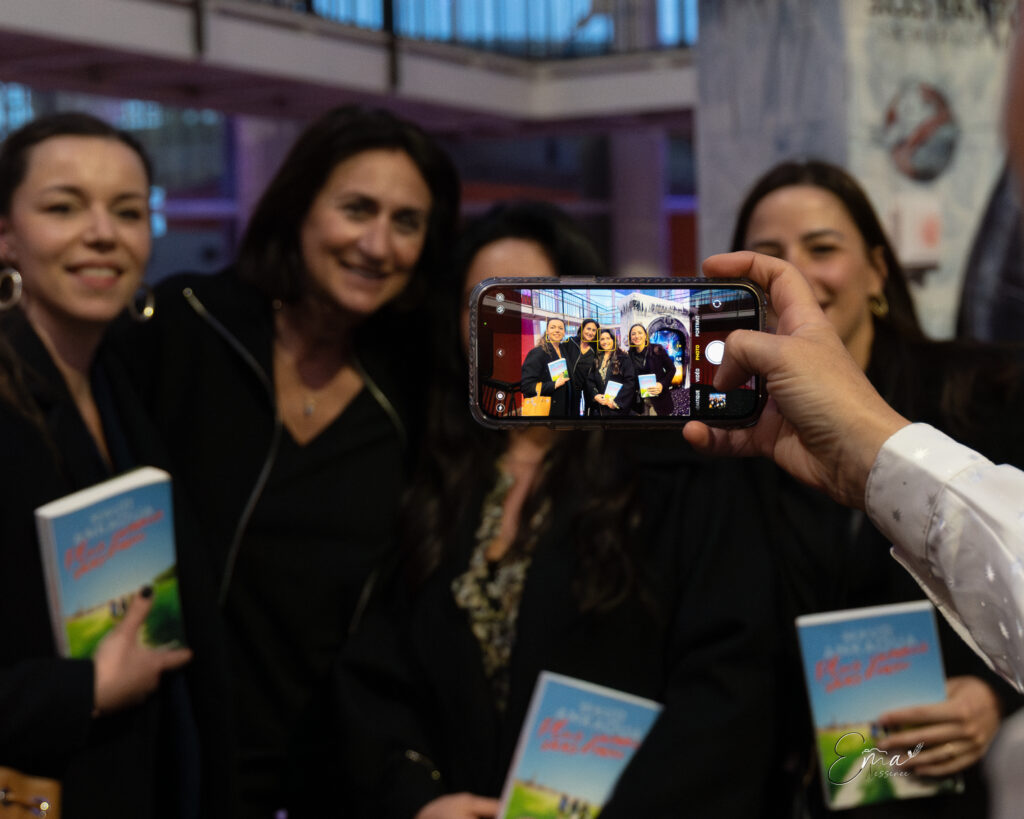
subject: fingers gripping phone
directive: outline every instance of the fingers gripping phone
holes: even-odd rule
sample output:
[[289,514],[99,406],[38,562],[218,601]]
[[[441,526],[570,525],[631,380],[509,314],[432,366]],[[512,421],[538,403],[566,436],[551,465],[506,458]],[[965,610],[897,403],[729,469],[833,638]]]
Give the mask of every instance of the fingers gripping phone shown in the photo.
[[712,378],[723,360],[726,337],[735,329],[764,330],[765,295],[754,283],[744,280],[722,280],[650,278],[596,279],[504,278],[486,280],[476,287],[470,297],[470,400],[473,416],[485,426],[505,428],[537,423],[555,428],[680,426],[695,418],[719,425],[747,425],[755,422],[765,399],[763,385],[756,376],[734,390],[715,390]]

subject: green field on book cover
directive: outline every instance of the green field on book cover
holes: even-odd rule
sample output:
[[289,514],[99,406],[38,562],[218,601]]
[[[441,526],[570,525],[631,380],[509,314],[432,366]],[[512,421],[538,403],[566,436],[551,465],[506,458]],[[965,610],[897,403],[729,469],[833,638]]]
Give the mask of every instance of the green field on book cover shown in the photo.
[[98,643],[122,618],[133,596],[145,585],[153,588],[153,606],[142,628],[142,641],[151,646],[184,646],[184,639],[176,565],[172,504],[169,476],[158,469],[139,469],[40,507],[35,511],[57,645],[63,656],[83,658],[92,656]]

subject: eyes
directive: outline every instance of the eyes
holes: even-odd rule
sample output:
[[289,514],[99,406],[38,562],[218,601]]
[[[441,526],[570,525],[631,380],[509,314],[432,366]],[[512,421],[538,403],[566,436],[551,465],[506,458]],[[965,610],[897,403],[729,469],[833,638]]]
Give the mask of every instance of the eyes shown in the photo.
[[[89,206],[82,198],[70,197],[46,201],[42,204],[40,209],[42,213],[59,218],[70,218],[89,211]],[[131,224],[140,222],[146,219],[148,215],[147,206],[134,203],[116,203],[109,208],[109,213],[115,220]]]
[[756,240],[747,244],[750,250],[797,264],[799,256],[814,261],[824,261],[847,250],[847,245],[835,231],[816,231],[809,235],[804,235],[788,245],[778,240]]
[[[353,222],[362,222],[372,220],[380,214],[382,207],[378,201],[369,197],[356,196],[344,199],[339,204],[339,208],[343,214]],[[423,233],[426,227],[427,215],[424,211],[414,208],[400,208],[391,213],[391,221],[396,231],[401,234],[412,236]]]

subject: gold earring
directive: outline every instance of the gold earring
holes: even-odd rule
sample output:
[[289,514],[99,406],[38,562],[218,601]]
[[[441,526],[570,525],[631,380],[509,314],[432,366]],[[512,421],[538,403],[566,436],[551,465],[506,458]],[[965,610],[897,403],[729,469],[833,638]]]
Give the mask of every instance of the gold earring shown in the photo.
[[868,298],[870,312],[877,318],[883,318],[887,316],[889,312],[889,304],[884,293],[872,295]]
[[143,296],[143,302],[140,304],[138,300],[138,293],[134,294],[127,306],[128,312],[132,319],[137,322],[143,323],[150,320],[155,315],[155,294],[152,288],[146,283],[140,284],[140,290]]

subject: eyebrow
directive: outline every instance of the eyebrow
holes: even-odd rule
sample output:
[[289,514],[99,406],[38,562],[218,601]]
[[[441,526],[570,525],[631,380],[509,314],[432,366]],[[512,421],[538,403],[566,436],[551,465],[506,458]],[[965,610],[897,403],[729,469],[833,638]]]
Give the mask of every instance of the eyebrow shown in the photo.
[[[802,242],[809,242],[824,238],[845,239],[845,234],[835,229],[824,228],[810,231],[800,235],[799,240]],[[747,248],[749,249],[766,246],[779,247],[783,244],[780,239],[772,238],[764,238],[748,243]]]
[[[340,202],[348,200],[363,200],[379,204],[381,199],[376,195],[364,192],[354,188],[339,190],[335,195],[334,202]],[[430,204],[425,207],[412,204],[399,204],[394,208],[395,212],[413,212],[425,215],[429,213],[430,209]]]
[[840,231],[833,229],[818,229],[820,230],[811,231],[802,235],[801,238],[804,241],[808,241],[821,238],[845,238],[845,235]]
[[[73,185],[56,184],[42,189],[41,193],[62,193],[74,195],[82,198],[86,198],[85,190],[77,186]],[[111,201],[116,202],[126,199],[137,199],[148,200],[148,195],[141,192],[133,191],[125,191],[116,195]]]

